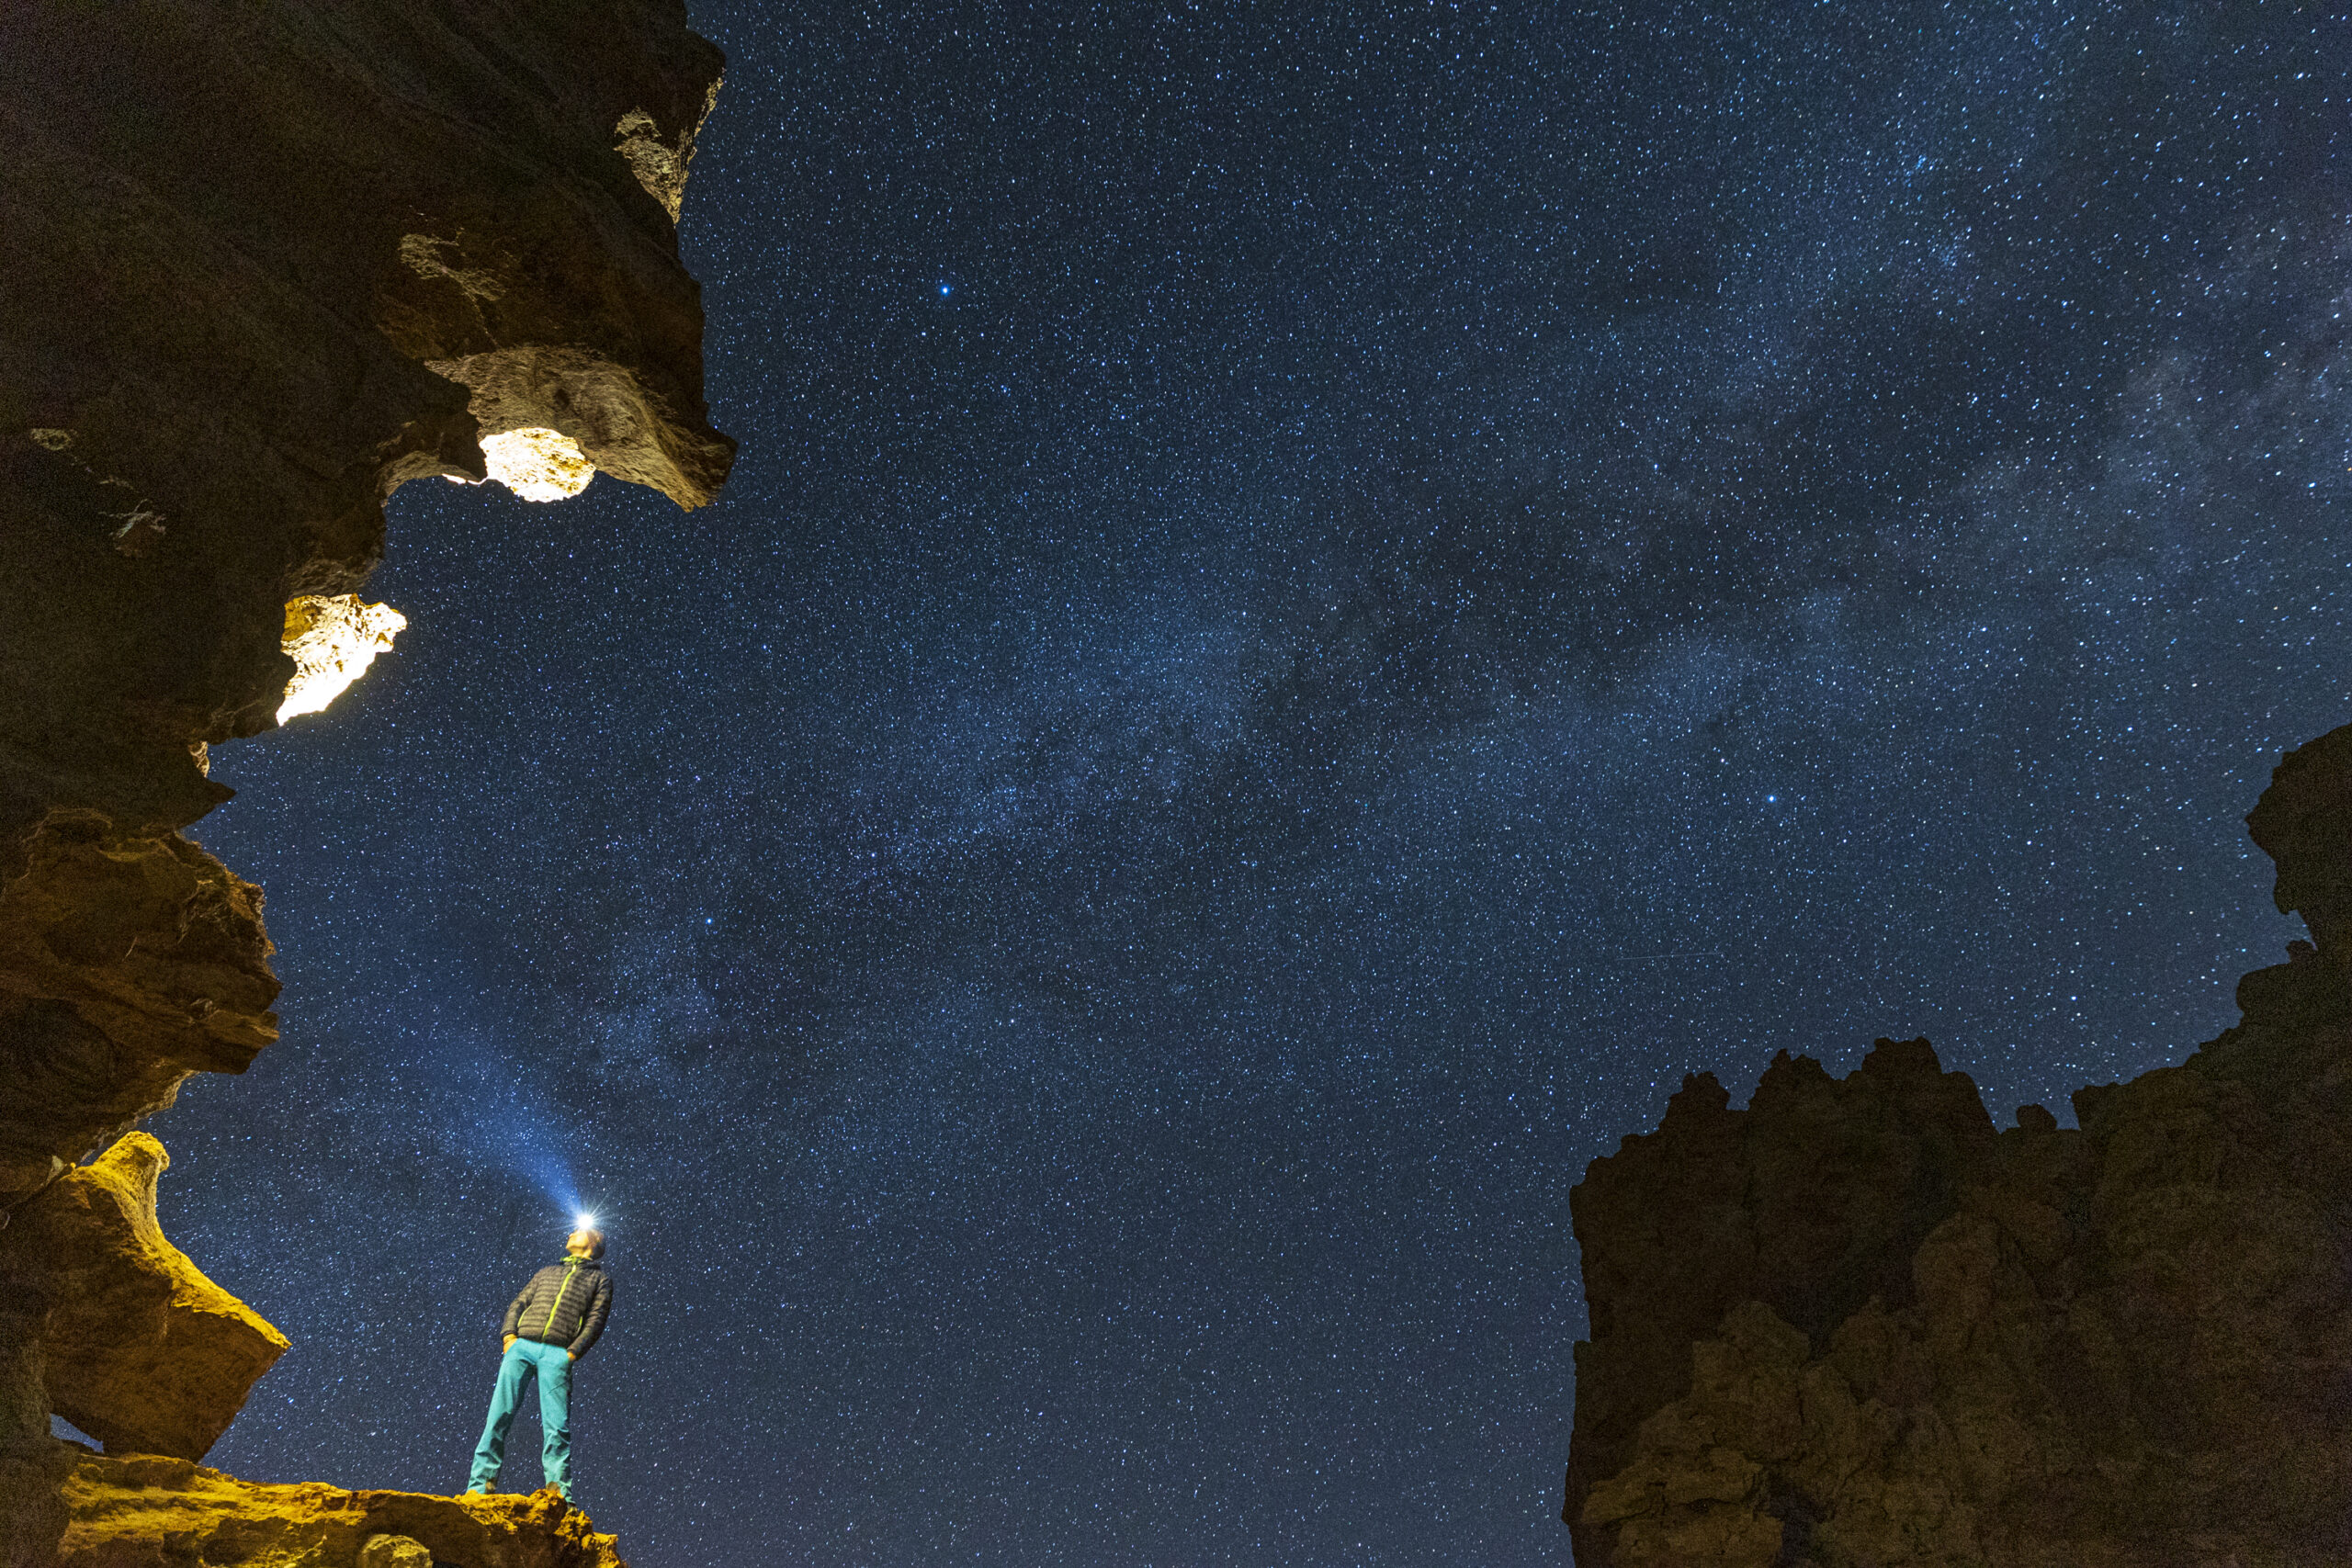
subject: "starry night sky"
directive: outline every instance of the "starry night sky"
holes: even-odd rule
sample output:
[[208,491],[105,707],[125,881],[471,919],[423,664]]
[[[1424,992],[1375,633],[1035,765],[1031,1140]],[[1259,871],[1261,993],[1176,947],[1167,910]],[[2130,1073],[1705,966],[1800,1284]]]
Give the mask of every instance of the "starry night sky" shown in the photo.
[[[328,714],[214,754],[239,795],[196,836],[269,892],[286,1035],[243,1079],[198,1079],[164,1115],[166,1230],[296,1340],[211,1461],[249,1477],[458,1490],[492,1385],[498,1314],[583,1201],[607,1217],[618,1304],[575,1395],[579,1495],[639,1566],[1566,1564],[1559,1509],[1581,1314],[1566,1192],[1695,1069],[1744,1091],[1781,1047],[1849,1071],[1873,1036],[1928,1033],[1996,1113],[2175,1060],[2235,1019],[2230,987],[2294,934],[2240,825],[2280,750],[2346,720],[2352,503],[2352,171],[2344,156],[2352,24],[2316,6],[1720,3],[1577,6],[731,6],[697,0],[693,18],[732,62],[688,190],[683,249],[705,286],[715,419],[744,446],[724,501],[693,515],[608,479],[555,506],[431,482],[401,492],[378,596],[412,617],[399,648]],[[524,1417],[507,1482],[537,1484],[536,1416]]]

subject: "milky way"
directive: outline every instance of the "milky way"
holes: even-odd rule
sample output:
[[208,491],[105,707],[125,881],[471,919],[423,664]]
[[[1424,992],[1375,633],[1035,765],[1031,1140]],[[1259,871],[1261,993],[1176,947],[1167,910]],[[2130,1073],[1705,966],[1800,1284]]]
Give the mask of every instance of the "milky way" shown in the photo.
[[[1567,1190],[1694,1069],[1744,1089],[1782,1047],[1848,1071],[1874,1036],[1928,1033],[1997,1114],[2176,1059],[2234,1019],[2231,984],[2291,936],[2240,825],[2279,750],[2346,720],[2352,186],[2342,153],[2352,29],[2292,6],[1785,5],[1573,9],[1422,6],[1309,22],[1305,8],[692,7],[732,63],[688,189],[682,247],[706,288],[714,414],[744,446],[724,501],[691,516],[608,479],[556,505],[428,482],[400,493],[380,595],[412,628],[334,710],[214,756],[240,796],[196,831],[269,894],[287,1032],[245,1078],[200,1080],[164,1115],[166,1226],[296,1341],[213,1459],[247,1476],[456,1490],[491,1387],[498,1314],[582,1201],[608,1216],[617,1306],[575,1396],[580,1498],[640,1564],[1566,1564],[1558,1507],[1581,1320]],[[537,1483],[528,1419],[507,1482]]]

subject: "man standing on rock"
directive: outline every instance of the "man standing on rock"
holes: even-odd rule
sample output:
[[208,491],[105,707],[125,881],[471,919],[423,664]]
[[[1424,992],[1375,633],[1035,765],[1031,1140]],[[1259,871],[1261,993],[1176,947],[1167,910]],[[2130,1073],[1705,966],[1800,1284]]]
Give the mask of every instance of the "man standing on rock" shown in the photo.
[[569,1409],[571,1366],[590,1348],[603,1331],[610,1308],[613,1286],[599,1263],[605,1244],[603,1233],[583,1222],[567,1239],[565,1262],[540,1269],[509,1306],[503,1324],[503,1355],[486,1424],[473,1460],[468,1495],[490,1493],[500,1474],[508,1434],[527,1381],[537,1377],[543,1429],[543,1464],[546,1482],[571,1500]]

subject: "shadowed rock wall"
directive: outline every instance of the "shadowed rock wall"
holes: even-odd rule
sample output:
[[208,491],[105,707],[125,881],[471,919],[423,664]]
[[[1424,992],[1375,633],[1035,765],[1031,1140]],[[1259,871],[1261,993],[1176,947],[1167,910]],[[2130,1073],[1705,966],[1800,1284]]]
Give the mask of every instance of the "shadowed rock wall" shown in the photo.
[[1687,1079],[1658,1130],[1595,1162],[1571,1199],[1591,1313],[1592,1341],[1577,1346],[1577,1404],[1565,1514],[1586,1568],[1679,1565],[2314,1564],[2352,1557],[2352,726],[2288,755],[2248,824],[2278,863],[2279,908],[2302,914],[2317,940],[2239,985],[2244,1021],[2176,1067],[2075,1095],[2080,1131],[2031,1106],[1996,1133],[1965,1075],[1941,1072],[1926,1042],[1883,1042],[1842,1082],[1808,1059],[1777,1058],[1744,1111],[1708,1076]]
[[206,778],[206,745],[269,728],[295,667],[284,649],[289,600],[355,592],[381,555],[384,498],[408,479],[486,475],[483,436],[536,428],[607,473],[702,505],[725,478],[732,447],[705,419],[698,289],[678,263],[673,223],[695,134],[718,85],[718,51],[686,30],[676,0],[491,0],[485,4],[206,5],[176,0],[96,6],[30,0],[0,7],[0,1209],[13,1204],[198,1070],[240,1071],[276,1032],[259,894],[175,836],[227,794]]

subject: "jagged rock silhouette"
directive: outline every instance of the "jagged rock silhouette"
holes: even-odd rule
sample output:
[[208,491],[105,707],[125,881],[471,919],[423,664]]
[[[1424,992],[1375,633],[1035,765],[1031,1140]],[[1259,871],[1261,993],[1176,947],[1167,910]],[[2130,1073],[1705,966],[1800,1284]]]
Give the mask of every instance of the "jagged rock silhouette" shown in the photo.
[[2278,907],[2303,915],[2315,940],[2240,983],[2244,1021],[2176,1066],[2076,1093],[2077,1130],[2036,1106],[1997,1132],[1966,1075],[1943,1072],[1926,1041],[1882,1042],[1855,1074],[1837,1081],[1809,1059],[1776,1059],[1744,1111],[1708,1076],[1688,1079],[1658,1128],[1595,1163],[1572,1198],[1593,1328],[1577,1351],[1577,1404],[1566,1511],[1584,1565],[2026,1564],[2327,1563],[2352,1557],[2352,1439],[2342,1416],[2352,1381],[2352,1303],[2345,1290],[2346,1236],[2352,1236],[2352,726],[2287,755],[2248,824],[2278,865]]

